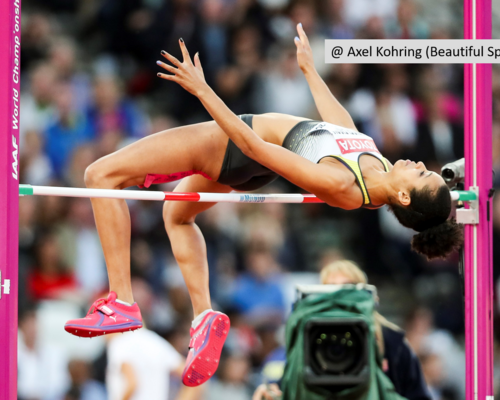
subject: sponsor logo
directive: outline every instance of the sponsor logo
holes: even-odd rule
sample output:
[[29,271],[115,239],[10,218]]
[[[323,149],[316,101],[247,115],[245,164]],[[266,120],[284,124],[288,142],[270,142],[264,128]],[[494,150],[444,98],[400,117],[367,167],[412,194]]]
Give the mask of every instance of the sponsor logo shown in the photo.
[[342,154],[346,154],[356,152],[361,152],[365,151],[372,152],[379,152],[372,138],[356,139],[347,138],[345,139],[337,139],[337,143]]
[[16,139],[16,138],[13,134],[12,139],[12,144],[14,149],[12,153],[13,159],[12,166],[13,172],[12,170],[12,175],[14,179],[18,180],[18,147]]
[[252,195],[246,194],[244,195],[240,195],[240,202],[251,203],[261,203],[265,202],[265,197],[260,195]]

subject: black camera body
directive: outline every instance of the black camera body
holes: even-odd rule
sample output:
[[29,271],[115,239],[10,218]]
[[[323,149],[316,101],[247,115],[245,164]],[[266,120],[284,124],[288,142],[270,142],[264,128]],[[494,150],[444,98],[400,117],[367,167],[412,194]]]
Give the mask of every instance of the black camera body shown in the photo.
[[[304,367],[303,371],[304,381],[309,385],[322,387],[332,392],[337,392],[351,387],[369,384],[370,374],[369,352],[371,344],[369,332],[370,328],[364,320],[356,318],[325,318],[320,317],[311,319],[305,324],[304,335]],[[297,285],[298,301],[308,296],[333,292],[343,289],[356,289],[370,292],[376,303],[377,299],[377,292],[375,286],[360,284],[349,284],[345,285]]]

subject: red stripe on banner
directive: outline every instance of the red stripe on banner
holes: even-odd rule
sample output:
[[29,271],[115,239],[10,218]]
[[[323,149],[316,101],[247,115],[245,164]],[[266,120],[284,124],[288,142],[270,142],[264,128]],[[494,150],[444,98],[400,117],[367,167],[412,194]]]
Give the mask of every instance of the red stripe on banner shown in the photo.
[[307,194],[302,196],[304,197],[303,203],[323,203],[325,202],[321,200],[315,196],[313,195]]
[[199,193],[195,193],[175,192],[165,192],[165,196],[164,201],[171,200],[197,202],[201,199]]

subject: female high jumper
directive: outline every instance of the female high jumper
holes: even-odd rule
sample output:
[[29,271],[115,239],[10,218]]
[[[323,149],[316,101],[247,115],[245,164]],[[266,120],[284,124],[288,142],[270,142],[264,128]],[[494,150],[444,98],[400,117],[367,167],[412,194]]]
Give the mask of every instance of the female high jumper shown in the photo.
[[[451,209],[451,197],[445,182],[438,174],[428,171],[422,162],[399,160],[393,166],[380,154],[371,138],[357,131],[350,115],[334,97],[316,71],[308,39],[300,23],[297,28],[299,37],[295,38],[298,63],[307,80],[323,122],[282,114],[234,115],[206,83],[198,53],[193,63],[183,40],[178,40],[184,57],[182,62],[166,52],[160,52],[172,65],[157,61],[158,65],[171,74],[159,73],[159,77],[177,83],[200,100],[215,121],[176,128],[151,135],[94,162],[85,172],[85,183],[89,188],[118,189],[171,181],[185,177],[174,190],[182,192],[226,192],[255,190],[281,176],[319,198],[331,206],[349,210],[365,207],[373,210],[387,204],[402,225],[418,231],[412,241],[413,249],[429,258],[444,257],[460,245],[463,240],[461,227],[452,219],[448,219]],[[183,376],[183,384],[196,387],[209,379],[216,371],[221,351],[231,323],[226,315],[212,310],[208,282],[209,273],[204,239],[195,221],[196,215],[211,207],[215,203],[164,202],[163,217],[174,255],[182,271],[191,299],[194,311],[189,352]],[[85,337],[135,330],[143,326],[140,311],[133,299],[130,277],[130,245],[131,225],[128,207],[124,200],[93,198],[92,203],[97,228],[104,252],[110,284],[110,293],[107,299],[99,299],[93,304],[85,318],[68,321],[64,329],[75,335]]]

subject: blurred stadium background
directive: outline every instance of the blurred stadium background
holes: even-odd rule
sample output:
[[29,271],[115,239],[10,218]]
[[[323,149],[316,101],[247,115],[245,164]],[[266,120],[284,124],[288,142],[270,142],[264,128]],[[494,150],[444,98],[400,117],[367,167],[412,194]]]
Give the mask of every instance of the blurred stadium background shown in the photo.
[[[210,119],[198,100],[174,84],[156,78],[157,64],[162,48],[179,57],[178,38],[183,37],[192,55],[198,50],[209,83],[235,113],[281,112],[313,118],[319,117],[295,57],[295,24],[301,21],[310,39],[317,59],[316,66],[334,94],[351,113],[360,131],[373,137],[380,151],[393,162],[401,157],[422,160],[432,170],[463,156],[463,68],[458,65],[324,65],[323,58],[324,39],[379,38],[462,38],[462,2],[455,0],[174,0],[22,0],[21,183],[83,187],[84,169],[94,160],[141,137],[176,126]],[[464,399],[464,321],[456,255],[447,260],[429,262],[409,250],[411,231],[398,225],[388,210],[345,212],[322,205],[245,204],[220,204],[199,217],[199,224],[207,241],[213,306],[230,314],[234,328],[226,346],[226,353],[216,378],[208,382],[204,399],[250,400],[252,389],[262,381],[261,371],[284,339],[282,324],[290,310],[295,282],[317,283],[319,269],[330,261],[347,258],[357,261],[380,291],[380,312],[406,330],[408,339],[420,360],[434,399]],[[107,291],[106,269],[88,198],[26,197],[20,199],[20,267],[19,398],[25,400],[105,400],[106,341],[102,338],[87,341],[69,335],[63,330],[64,321],[82,315],[96,297]],[[132,221],[132,269],[134,293],[149,327],[167,339],[182,354],[186,355],[192,313],[186,288],[170,249],[161,216],[161,202],[130,202]],[[493,68],[493,147],[497,189],[500,184],[500,69]],[[496,321],[500,319],[500,196],[496,197],[494,212],[494,270],[496,286]],[[500,329],[496,323],[496,392],[500,396]],[[293,192],[299,190],[282,179],[265,188],[265,192]],[[494,38],[500,38],[500,2],[494,1]],[[170,388],[173,397],[181,382],[173,378]],[[166,184],[161,189],[172,190],[175,184]]]

